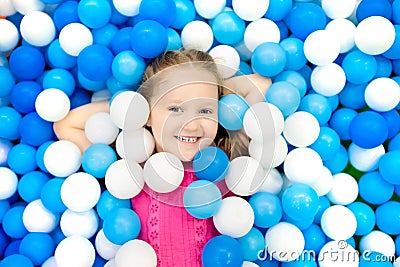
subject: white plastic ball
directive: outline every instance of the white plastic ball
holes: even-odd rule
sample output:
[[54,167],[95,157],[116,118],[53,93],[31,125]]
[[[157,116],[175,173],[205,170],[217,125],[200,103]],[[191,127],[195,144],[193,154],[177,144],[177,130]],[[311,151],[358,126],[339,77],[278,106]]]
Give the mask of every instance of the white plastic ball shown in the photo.
[[395,254],[395,243],[391,236],[381,231],[375,230],[374,230],[361,238],[360,243],[360,250],[363,251],[373,251],[378,252],[388,257],[393,257]]
[[242,156],[236,158],[231,161],[229,167],[228,172],[225,178],[225,182],[229,190],[233,192],[234,194],[242,196],[247,196],[256,193],[264,182],[266,178],[266,174],[260,163],[255,159],[251,157],[246,156]]
[[101,191],[100,185],[97,179],[93,176],[87,173],[82,172],[78,172],[73,174],[66,178],[61,187],[60,195],[62,200],[66,207],[76,212],[84,212],[89,210],[93,208],[97,203],[100,197]]
[[139,194],[142,189],[144,185],[143,170],[141,166],[137,162],[133,161],[129,161],[124,159],[120,159],[110,165],[106,172],[105,177],[105,184],[108,191],[115,197],[121,199],[129,199]]
[[171,192],[177,188],[178,188],[182,181],[184,176],[184,171],[182,162],[174,155],[170,153],[166,152],[159,152],[152,155],[146,162],[143,169],[143,174],[145,182],[150,188],[157,192],[162,193],[166,193]]
[[222,12],[226,5],[226,0],[194,0],[193,2],[197,13],[202,17],[206,19],[211,19],[221,12]]
[[53,256],[49,258],[40,266],[43,267],[57,267],[57,264],[54,256]]
[[317,30],[308,35],[304,42],[304,54],[308,60],[313,64],[318,65],[326,65],[333,62],[338,56],[340,52],[340,43],[336,36],[328,31],[324,30]]
[[257,46],[263,43],[268,42],[279,43],[280,39],[280,32],[279,28],[275,22],[269,19],[261,18],[250,23],[246,28],[244,35],[244,42],[249,51],[253,52]]
[[30,232],[38,232],[49,233],[56,228],[58,224],[58,220],[57,216],[45,208],[40,199],[38,199],[31,202],[25,207],[22,218],[25,228]]
[[112,101],[110,107],[110,113],[111,119],[115,124],[118,128],[125,130],[134,130],[142,128],[146,123],[149,117],[150,112],[150,108],[148,103],[146,99],[139,93],[132,91],[126,91],[116,95]]
[[54,256],[58,267],[85,266],[92,266],[95,260],[95,250],[91,242],[87,239],[83,237],[78,235],[67,237],[60,242],[56,248]]
[[13,5],[15,9],[16,10],[23,15],[24,15],[31,11],[40,11],[44,10],[45,6],[46,6],[42,1],[38,0],[12,0]]
[[91,143],[96,143],[109,144],[113,143],[116,139],[119,133],[119,129],[113,122],[109,113],[105,112],[99,112],[90,116],[86,121],[84,128],[85,134],[88,139]]
[[351,245],[342,240],[338,241],[334,240],[335,241],[330,241],[325,244],[321,249],[319,253],[318,262],[318,266],[323,267],[338,267],[336,266],[345,267],[359,267],[359,252],[354,249]]
[[198,21],[191,21],[185,25],[181,32],[181,36],[182,46],[186,49],[196,49],[202,51],[208,51],[211,47],[213,43],[214,35],[213,37],[213,32],[210,26],[205,22],[197,20]]
[[234,238],[238,238],[243,236],[247,234],[251,229],[254,223],[254,213],[252,208],[248,202],[244,199],[240,197],[232,196],[226,198],[222,200],[221,207],[213,217],[214,226],[221,234],[230,236]]
[[61,48],[68,54],[72,56],[78,56],[81,51],[86,47],[93,44],[93,37],[91,31],[84,25],[80,23],[71,23],[62,28],[59,34],[59,40]]
[[94,102],[109,101],[112,96],[111,92],[106,88],[104,89],[103,89],[93,92],[91,98],[90,102]]
[[349,161],[352,166],[356,169],[363,172],[368,172],[376,170],[378,168],[380,159],[385,153],[385,149],[383,145],[380,145],[374,148],[368,149],[362,148],[353,143],[351,143],[348,149]]
[[126,242],[119,248],[115,257],[115,266],[122,267],[140,266],[143,267],[157,267],[157,256],[154,250],[151,245],[144,241],[137,239]]
[[321,6],[327,16],[332,19],[341,18],[346,18],[350,16],[353,12],[356,6],[356,4],[357,0],[322,0],[321,2]]
[[237,51],[232,47],[228,45],[219,45],[212,48],[209,52],[209,53],[214,59],[217,65],[219,72],[222,76],[223,79],[229,78],[235,75],[239,69],[240,61],[240,57]]
[[92,209],[82,212],[75,212],[67,208],[63,213],[60,220],[60,227],[62,232],[66,237],[75,235],[79,235],[89,239],[96,234],[99,224],[99,220],[96,211]]
[[253,21],[259,19],[266,13],[269,6],[269,0],[250,0],[246,1],[238,0],[232,0],[232,7],[234,11],[238,16],[244,20],[249,21]]
[[35,101],[35,107],[38,114],[41,118],[45,120],[50,122],[54,122],[58,121],[62,119],[67,115],[70,110],[70,99],[62,90],[53,88],[49,88],[44,90],[40,92]]
[[332,189],[333,185],[333,176],[331,172],[327,167],[323,166],[320,170],[320,174],[316,180],[312,183],[310,185],[316,192],[319,196],[323,196],[325,195]]
[[120,14],[131,17],[136,15],[139,14],[139,8],[142,1],[143,0],[133,0],[129,1],[123,0],[114,0],[112,1],[115,8]]
[[267,175],[265,180],[263,184],[259,187],[259,192],[268,192],[276,195],[280,193],[283,185],[283,180],[282,176],[278,170],[274,168],[267,171]]
[[44,164],[47,170],[53,175],[57,177],[66,177],[78,171],[81,165],[81,152],[78,146],[72,142],[65,140],[60,140],[51,144],[46,150],[44,154]]
[[8,199],[10,197],[17,191],[18,182],[18,178],[16,174],[10,169],[6,167],[0,167],[0,200]]
[[249,155],[254,158],[260,162],[264,169],[274,168],[282,164],[286,157],[288,152],[288,147],[287,143],[284,138],[280,134],[273,139],[262,143],[252,140],[250,141],[249,146]]
[[284,120],[282,114],[277,107],[272,104],[264,102],[260,102],[251,106],[245,113],[243,120],[243,127],[247,135],[253,140],[259,142],[263,142],[267,140],[272,140],[283,132],[284,124]]
[[288,143],[296,147],[306,147],[312,144],[316,141],[318,137],[320,132],[320,128],[318,120],[310,113],[303,111],[297,111],[286,118],[284,127],[283,134]]
[[356,231],[357,225],[357,221],[355,216],[351,210],[344,206],[340,205],[334,205],[327,208],[323,213],[321,219],[321,227],[326,236],[334,240],[346,240],[352,237]]
[[26,42],[34,46],[42,47],[48,45],[54,39],[56,32],[55,26],[53,21],[51,17],[47,14],[43,12],[39,11],[29,11],[22,19],[20,25],[20,29],[21,35]]
[[280,222],[268,229],[265,235],[265,241],[267,245],[267,250],[270,255],[275,259],[282,262],[290,262],[295,260],[300,257],[305,245],[305,240],[303,234],[298,227],[290,223],[286,222]]
[[385,52],[393,45],[396,35],[394,26],[391,21],[381,16],[371,16],[364,19],[358,24],[356,28],[354,37],[355,43],[359,50],[367,54],[372,55],[376,55],[381,54]]
[[123,158],[141,163],[145,161],[154,153],[155,143],[153,135],[145,128],[141,128],[136,130],[131,131],[125,130],[119,135],[117,140],[116,147],[118,154]]
[[326,196],[333,204],[346,205],[350,204],[355,201],[358,195],[358,184],[356,180],[350,174],[344,173],[338,173],[333,175],[333,183],[332,187],[330,191]]
[[17,12],[15,8],[14,9],[13,1],[11,0],[1,0],[0,3],[0,16],[1,16],[7,17],[13,15]]
[[345,53],[351,50],[355,45],[354,36],[356,27],[353,22],[347,19],[343,18],[338,18],[331,21],[326,25],[325,30],[329,32],[329,34],[335,36],[335,39],[339,40],[340,46],[340,53]]
[[322,66],[318,66],[314,68],[311,74],[311,85],[314,90],[321,95],[328,97],[336,95],[340,93],[343,89],[346,83],[346,76],[344,71],[341,66],[335,63],[331,63]]
[[400,267],[400,257],[397,257],[393,263],[393,267]]
[[103,267],[116,267],[115,263],[115,259],[110,259],[112,260],[107,261]]
[[382,78],[377,78],[371,81],[367,86],[365,90],[364,96],[366,103],[370,108],[379,112],[383,112],[390,111],[398,105],[400,101],[400,87],[398,83],[392,79],[385,77],[380,77]]
[[110,260],[114,258],[118,250],[121,246],[113,243],[108,240],[104,233],[103,229],[102,229],[98,231],[98,232],[95,239],[95,245],[96,251],[102,258],[106,260]]
[[242,267],[259,267],[259,265],[253,262],[248,261],[244,261],[242,265]]
[[305,148],[296,148],[290,151],[287,156],[284,162],[284,172],[286,176],[290,181],[304,183],[309,185],[316,181],[320,174],[321,169],[323,165],[322,160],[318,153],[313,150],[314,149],[303,147]]
[[14,24],[8,20],[4,19],[0,19],[0,31],[2,35],[0,39],[0,52],[7,52],[13,50],[17,45],[19,41],[19,34],[18,30]]

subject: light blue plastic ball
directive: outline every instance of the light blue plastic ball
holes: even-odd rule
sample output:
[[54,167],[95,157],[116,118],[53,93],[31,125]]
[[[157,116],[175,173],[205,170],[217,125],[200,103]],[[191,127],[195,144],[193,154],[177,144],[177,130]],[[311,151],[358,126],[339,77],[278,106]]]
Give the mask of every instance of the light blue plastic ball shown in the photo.
[[282,39],[281,43],[280,44],[286,53],[287,57],[287,61],[286,64],[285,69],[288,70],[298,71],[304,67],[307,62],[307,58],[305,57],[304,50],[304,43],[301,39],[294,37],[288,37],[290,38]]
[[219,43],[229,45],[235,45],[243,40],[244,34],[246,27],[245,22],[232,11],[226,11],[220,13],[212,20],[211,25],[212,30],[215,38]]
[[341,140],[350,140],[350,134],[349,132],[350,124],[353,119],[357,114],[355,110],[347,108],[340,108],[333,112],[332,116],[329,122],[330,127],[336,131],[339,136]]
[[56,177],[56,178],[51,179],[43,186],[40,197],[43,205],[50,211],[55,213],[60,212],[58,213],[64,212],[67,208],[63,202],[61,196],[61,187],[65,179]]
[[37,166],[36,161],[36,148],[27,144],[19,143],[14,146],[9,152],[8,157],[8,161],[7,161],[9,166],[15,173],[19,174],[23,174],[36,170]]
[[320,127],[320,132],[318,137],[316,141],[312,144],[309,147],[316,151],[320,156],[323,161],[330,160],[337,156],[338,151],[339,153],[340,145],[341,145],[339,135],[332,129],[328,127],[322,126],[324,127]]
[[1,66],[0,67],[0,97],[4,97],[9,95],[16,82],[14,77],[9,69],[5,67]]
[[42,189],[44,186],[49,180],[49,176],[42,172],[38,171],[35,171],[27,173],[20,178],[18,185],[18,191],[19,195],[24,201],[29,202],[40,198]]
[[282,46],[279,44],[271,42],[265,42],[256,47],[251,57],[252,68],[253,68],[255,72],[263,76],[272,77],[278,74],[283,71],[286,65],[287,59],[286,53]]
[[369,233],[374,229],[376,220],[374,211],[370,206],[365,203],[361,202],[353,202],[347,206],[353,213],[355,215],[357,222],[357,226],[356,230],[355,235],[359,236],[363,236],[368,234]]
[[250,230],[247,234],[239,238],[237,238],[237,240],[241,246],[243,254],[244,254],[244,260],[249,261],[253,261],[257,260],[260,256],[261,253],[264,252],[265,248],[265,239],[263,234],[256,228],[254,227],[250,229]]
[[78,16],[81,22],[86,26],[93,29],[100,28],[104,26],[109,22],[111,18],[112,10],[110,4],[107,0],[81,0],[78,4]]
[[[327,237],[325,235],[320,226],[316,224],[312,224],[312,225],[302,231],[304,236],[305,242],[305,250],[312,251],[316,252],[314,253],[319,253],[322,247],[325,245]],[[307,256],[306,253],[305,256]]]
[[194,19],[196,15],[196,11],[193,2],[189,0],[174,0],[176,8],[176,15],[174,20],[172,21],[171,26],[175,29],[179,30],[183,28],[186,24],[194,20]]
[[128,199],[119,199],[113,196],[108,190],[104,190],[102,193],[98,202],[96,205],[96,209],[98,214],[100,218],[104,220],[108,213],[112,210],[118,208],[130,208],[131,206],[131,201]]
[[134,239],[138,236],[141,227],[140,220],[137,214],[132,209],[126,208],[118,208],[110,211],[107,215],[104,220],[103,226],[103,230],[106,237],[109,240],[114,244],[121,245],[130,240]]
[[287,117],[295,112],[298,108],[300,104],[300,94],[298,89],[292,83],[284,81],[273,82],[267,91],[265,98],[266,102],[270,103],[274,105],[279,108],[282,113],[284,117]]
[[112,65],[112,73],[115,78],[116,79],[123,84],[127,85],[131,85],[136,84],[140,82],[142,77],[145,70],[146,65],[142,57],[139,56],[132,51],[127,50],[121,52],[117,54],[113,60]]
[[74,77],[70,72],[64,69],[58,68],[54,68],[44,73],[43,78],[42,84],[44,89],[51,88],[55,88],[59,89],[69,96],[71,96],[75,89],[76,85]]
[[399,185],[400,183],[400,150],[394,150],[388,152],[381,157],[379,161],[379,172],[383,178],[383,179],[392,184]]
[[367,84],[367,83],[358,84],[354,84],[347,82],[344,87],[342,91],[339,94],[339,100],[342,105],[343,106],[347,108],[355,109],[355,110],[363,108],[366,104],[364,96],[365,91]]
[[396,235],[400,234],[400,212],[399,214],[400,208],[400,203],[396,201],[389,201],[385,203],[376,208],[375,214],[376,216],[376,225],[384,232],[390,235]]
[[340,145],[339,149],[335,157],[332,158],[323,162],[324,166],[328,168],[331,172],[332,174],[336,174],[342,172],[346,167],[348,163],[349,159],[349,157],[346,148],[342,145]]
[[16,205],[12,207],[4,214],[2,222],[2,227],[4,231],[8,236],[12,238],[17,239],[23,238],[27,233],[28,235],[28,231],[24,225],[22,218],[25,207],[24,205]]
[[372,80],[375,75],[377,71],[377,63],[375,57],[371,55],[366,54],[358,50],[354,50],[346,54],[341,65],[346,75],[347,81],[354,84],[363,84],[368,82]]
[[319,94],[311,93],[313,94],[308,94],[301,99],[300,104],[298,108],[298,110],[303,111],[305,111],[312,114],[318,121],[321,126],[326,124],[329,120],[331,118],[332,112],[332,108],[327,97],[325,97]]
[[95,143],[88,147],[84,152],[82,156],[82,167],[84,171],[92,175],[97,178],[104,178],[107,170],[109,166],[117,160],[117,156],[115,150],[108,145],[99,143]]
[[[58,68],[71,69],[75,66],[77,62],[77,58],[68,54],[61,48],[60,44],[59,39],[55,39],[47,48],[46,53],[48,64],[50,66],[54,68]],[[69,1],[67,2],[71,2],[73,1]]]
[[245,114],[249,107],[249,105],[245,99],[241,96],[237,94],[229,94],[219,99],[218,110],[218,121],[225,129],[230,130],[238,130],[243,128],[243,119]]
[[377,205],[378,204],[382,204],[389,200],[392,196],[394,192],[394,185],[384,180],[377,170],[376,172],[372,172],[366,173],[360,177],[358,182],[359,188],[359,193],[362,198],[368,203]]
[[281,220],[283,213],[282,209],[281,200],[275,195],[271,193],[265,192],[259,192],[249,197],[249,202],[254,212],[255,218],[254,225],[261,228],[269,228],[276,224]]
[[304,97],[307,91],[307,84],[305,78],[299,73],[295,71],[291,70],[287,70],[282,72],[276,76],[274,78],[274,82],[283,81],[284,81],[288,82],[292,84],[299,90],[300,96],[301,98]]

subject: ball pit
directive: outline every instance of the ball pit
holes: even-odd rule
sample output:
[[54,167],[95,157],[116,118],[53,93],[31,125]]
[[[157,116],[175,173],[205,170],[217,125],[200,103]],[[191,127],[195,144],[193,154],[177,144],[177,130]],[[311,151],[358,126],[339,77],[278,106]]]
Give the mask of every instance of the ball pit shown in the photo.
[[[230,162],[214,148],[197,155],[196,172],[201,180],[188,186],[183,202],[190,215],[199,218],[211,218],[220,234],[206,243],[202,256],[203,266],[352,266],[369,266],[374,260],[383,259],[381,266],[399,266],[400,250],[399,246],[400,124],[400,64],[400,0],[250,0],[217,0],[112,0],[7,0],[0,3],[0,266],[156,266],[156,253],[150,245],[138,239],[140,221],[128,200],[140,193],[145,184],[159,192],[171,192],[179,186],[183,176],[183,166],[171,155],[151,156],[155,145],[151,133],[142,128],[150,114],[147,102],[136,93],[147,62],[167,49],[194,48],[208,52],[229,68],[221,69],[224,79],[233,76],[238,68],[243,73],[257,73],[271,78],[273,82],[265,97],[265,103],[250,106],[238,95],[230,95],[220,100],[220,124],[230,130],[244,129],[250,138],[249,157],[240,157]],[[51,124],[63,119],[71,109],[96,99],[110,99],[110,113],[96,113],[87,122],[84,132],[93,145],[83,153],[70,141],[56,139]],[[236,196],[224,197],[213,183],[223,180]],[[127,145],[137,147],[135,153],[124,149]],[[310,251],[316,253],[312,259],[305,258]],[[337,257],[326,257],[332,252],[339,253]]]

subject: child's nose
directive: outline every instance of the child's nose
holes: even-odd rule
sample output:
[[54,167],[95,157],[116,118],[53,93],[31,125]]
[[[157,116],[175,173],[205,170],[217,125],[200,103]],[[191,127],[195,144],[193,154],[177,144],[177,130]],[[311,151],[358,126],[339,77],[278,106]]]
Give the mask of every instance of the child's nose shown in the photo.
[[195,131],[199,129],[200,127],[200,120],[198,119],[192,119],[190,120],[183,126],[184,130],[191,131]]

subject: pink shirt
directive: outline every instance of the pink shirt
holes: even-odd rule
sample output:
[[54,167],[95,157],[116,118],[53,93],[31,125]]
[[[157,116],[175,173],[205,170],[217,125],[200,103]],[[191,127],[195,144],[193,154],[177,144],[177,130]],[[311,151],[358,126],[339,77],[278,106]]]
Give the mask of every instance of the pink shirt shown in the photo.
[[132,205],[134,210],[139,216],[141,223],[141,231],[138,238],[147,242],[153,247],[157,255],[158,267],[202,266],[202,251],[206,242],[218,233],[214,227],[212,218],[206,219],[197,219],[190,215],[183,206],[183,196],[184,190],[189,184],[197,179],[192,170],[185,170],[183,181],[178,189],[170,193],[158,193],[146,187],[141,193],[132,199]]

